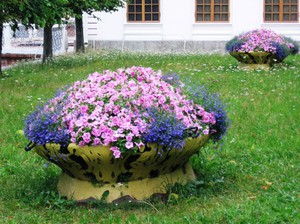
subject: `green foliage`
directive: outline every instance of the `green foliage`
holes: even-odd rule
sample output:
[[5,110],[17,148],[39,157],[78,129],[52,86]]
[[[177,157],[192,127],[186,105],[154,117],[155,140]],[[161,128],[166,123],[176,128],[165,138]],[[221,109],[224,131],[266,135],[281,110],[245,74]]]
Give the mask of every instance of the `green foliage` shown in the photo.
[[24,25],[28,27],[33,25],[43,27],[47,24],[51,24],[52,25],[57,24],[61,24],[63,20],[60,20],[68,15],[68,10],[67,6],[68,0],[42,0],[44,1],[36,0],[30,0],[26,1],[25,1],[20,4],[21,13],[22,17],[21,16],[21,21]]
[[[299,124],[300,116],[299,93],[300,79],[300,54],[286,59],[284,63],[268,71],[242,71],[237,68],[238,63],[229,56],[219,55],[133,54],[117,52],[98,52],[82,55],[75,55],[58,57],[44,65],[38,63],[26,64],[4,71],[4,77],[0,78],[0,213],[1,223],[299,223],[300,185],[299,187],[300,171],[299,159],[300,131]],[[221,151],[216,151],[213,144],[209,144],[191,159],[197,175],[197,180],[185,186],[178,184],[169,188],[170,194],[165,204],[159,201],[147,201],[135,204],[119,205],[106,205],[99,201],[80,206],[73,201],[67,201],[58,195],[56,187],[60,170],[33,153],[26,153],[23,148],[28,143],[19,131],[23,128],[23,119],[32,111],[39,102],[52,96],[60,88],[79,79],[83,79],[90,73],[107,69],[115,70],[120,67],[129,67],[134,66],[150,66],[156,69],[161,69],[165,73],[178,73],[183,81],[188,80],[199,85],[205,84],[214,92],[219,92],[221,97],[226,103],[231,123]]]
[[72,15],[81,18],[82,14],[82,12],[87,12],[85,13],[91,14],[95,11],[104,11],[106,12],[117,11],[119,7],[124,7],[126,1],[124,0],[75,0],[69,0],[67,8],[68,7],[70,15]]
[[20,18],[20,6],[26,0],[17,1],[19,0],[9,0],[5,1],[1,1],[0,4],[0,24],[8,22],[15,22],[16,20]]

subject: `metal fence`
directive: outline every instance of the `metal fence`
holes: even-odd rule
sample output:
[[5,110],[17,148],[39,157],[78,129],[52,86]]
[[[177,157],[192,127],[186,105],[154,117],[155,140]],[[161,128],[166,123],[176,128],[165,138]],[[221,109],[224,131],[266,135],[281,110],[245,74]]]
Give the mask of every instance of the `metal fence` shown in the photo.
[[[42,28],[34,29],[36,28],[30,29],[26,29],[26,27],[20,24],[18,28],[14,33],[8,24],[4,26],[3,39],[3,53],[24,54],[42,54],[43,50],[43,39],[44,31]],[[53,54],[60,54],[65,53],[68,49],[68,34],[66,26],[54,26],[52,30],[53,46]]]

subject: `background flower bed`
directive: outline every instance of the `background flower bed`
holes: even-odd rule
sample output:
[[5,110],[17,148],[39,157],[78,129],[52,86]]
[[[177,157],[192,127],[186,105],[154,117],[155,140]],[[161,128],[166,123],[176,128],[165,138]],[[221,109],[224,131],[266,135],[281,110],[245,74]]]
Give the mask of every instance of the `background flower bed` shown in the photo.
[[[135,223],[172,223],[176,222],[231,223],[282,222],[299,223],[300,219],[297,209],[299,204],[299,148],[300,143],[299,134],[299,94],[300,78],[299,74],[300,56],[288,57],[280,68],[276,67],[269,71],[241,71],[237,69],[235,60],[231,56],[211,55],[160,55],[128,54],[113,52],[102,52],[79,56],[75,56],[59,59],[46,66],[32,65],[15,68],[6,72],[7,76],[0,78],[0,186],[0,216],[3,223],[50,223],[89,223],[93,222],[114,223],[130,222]],[[210,148],[205,148],[200,157],[194,156],[193,163],[198,175],[198,180],[185,188],[178,186],[171,191],[179,195],[179,199],[171,198],[167,204],[151,202],[158,211],[146,204],[119,206],[109,206],[98,203],[84,207],[80,207],[59,197],[56,193],[57,176],[60,170],[54,166],[45,163],[43,159],[23,151],[23,147],[28,141],[17,132],[23,128],[23,120],[36,106],[43,99],[47,99],[68,83],[74,82],[97,70],[110,69],[114,70],[123,66],[130,66],[134,64],[153,67],[167,73],[176,72],[185,83],[205,84],[212,92],[220,92],[221,99],[225,100],[232,123],[225,140],[222,151],[216,151]]]
[[271,62],[282,62],[284,58],[286,58],[289,54],[294,55],[298,53],[299,49],[299,44],[294,40],[288,37],[278,34],[271,30],[265,29],[254,29],[256,30],[249,31],[241,34],[233,38],[226,43],[226,49],[229,53],[242,52],[240,53],[263,52],[269,53],[275,56],[270,60],[274,60]]

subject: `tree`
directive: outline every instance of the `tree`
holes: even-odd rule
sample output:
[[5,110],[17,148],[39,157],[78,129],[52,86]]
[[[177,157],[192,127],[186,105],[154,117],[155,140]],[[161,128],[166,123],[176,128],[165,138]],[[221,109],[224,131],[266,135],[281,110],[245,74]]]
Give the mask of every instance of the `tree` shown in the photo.
[[106,12],[117,11],[119,7],[124,7],[126,0],[70,0],[68,6],[70,14],[75,17],[76,37],[76,52],[84,52],[84,40],[83,25],[82,16],[83,12],[85,12],[91,15],[94,11],[104,11]]
[[[43,62],[45,62],[47,58],[52,58],[53,53],[52,50],[52,28],[54,24],[62,24],[62,18],[69,14],[66,6],[69,0],[6,0],[0,2],[0,62],[1,62],[2,48],[3,26],[4,23],[9,23],[14,30],[18,29],[18,21],[24,25],[28,28],[34,25],[44,28]],[[1,64],[0,65],[0,74],[2,74]]]
[[6,0],[0,2],[0,77],[2,74],[2,68],[1,64],[2,60],[2,48],[3,42],[2,44],[3,34],[4,24],[6,23],[10,23],[12,27],[14,27],[15,28],[17,23],[17,19],[19,19],[21,14],[20,13],[19,6],[20,2],[22,4],[23,1],[15,0]]

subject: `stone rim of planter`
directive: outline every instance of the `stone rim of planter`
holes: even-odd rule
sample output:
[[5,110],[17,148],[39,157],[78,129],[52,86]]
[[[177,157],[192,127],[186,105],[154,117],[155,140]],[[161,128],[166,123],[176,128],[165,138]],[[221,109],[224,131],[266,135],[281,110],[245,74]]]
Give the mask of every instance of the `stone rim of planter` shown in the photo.
[[[187,138],[183,150],[172,149],[164,154],[160,155],[160,151],[164,148],[157,144],[148,144],[143,151],[132,154],[119,159],[114,158],[108,147],[98,146],[90,146],[80,147],[74,144],[70,144],[66,149],[57,144],[47,144],[43,146],[39,145],[35,147],[35,152],[44,158],[60,167],[63,171],[58,182],[58,190],[61,195],[74,200],[85,200],[89,198],[101,199],[105,192],[109,192],[108,196],[104,201],[111,202],[125,195],[128,195],[138,200],[142,200],[156,193],[166,193],[167,185],[178,183],[185,184],[187,181],[195,179],[195,175],[191,166],[188,162],[190,157],[198,151],[209,139],[209,135],[203,135],[197,138]],[[91,164],[87,165],[88,160]],[[97,154],[95,151],[100,150]],[[96,167],[97,163],[100,167]],[[102,172],[100,176],[99,170]]]

